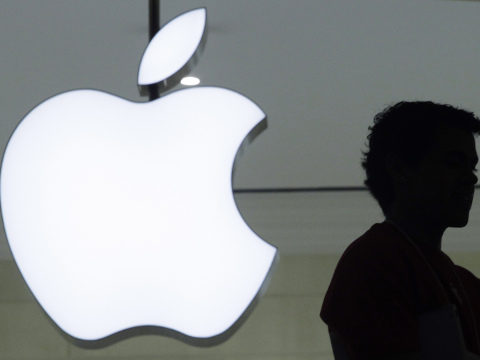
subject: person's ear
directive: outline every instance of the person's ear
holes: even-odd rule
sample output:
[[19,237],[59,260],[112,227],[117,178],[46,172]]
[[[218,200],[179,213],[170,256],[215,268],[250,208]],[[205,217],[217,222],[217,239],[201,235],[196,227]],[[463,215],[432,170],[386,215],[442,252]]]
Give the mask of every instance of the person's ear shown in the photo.
[[407,174],[407,169],[408,167],[403,159],[395,154],[391,153],[387,155],[385,163],[387,173],[392,177],[394,183],[403,183]]

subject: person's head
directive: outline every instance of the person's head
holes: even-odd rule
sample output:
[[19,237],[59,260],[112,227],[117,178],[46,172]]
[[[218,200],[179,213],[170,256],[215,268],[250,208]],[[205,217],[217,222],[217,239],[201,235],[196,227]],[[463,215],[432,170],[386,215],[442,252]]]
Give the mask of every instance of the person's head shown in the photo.
[[[480,134],[480,121],[473,113],[448,105],[420,101],[416,102],[401,102],[387,108],[375,116],[373,125],[367,138],[368,151],[364,152],[362,166],[366,173],[365,184],[380,206],[385,216],[395,201],[410,202],[412,206],[420,211],[431,211],[435,216],[446,218],[445,212],[462,212],[456,210],[460,198],[473,195],[473,188],[478,179],[473,173],[477,160],[474,136]],[[445,220],[449,226],[466,226],[464,214],[461,220]],[[466,222],[468,220],[468,207]]]

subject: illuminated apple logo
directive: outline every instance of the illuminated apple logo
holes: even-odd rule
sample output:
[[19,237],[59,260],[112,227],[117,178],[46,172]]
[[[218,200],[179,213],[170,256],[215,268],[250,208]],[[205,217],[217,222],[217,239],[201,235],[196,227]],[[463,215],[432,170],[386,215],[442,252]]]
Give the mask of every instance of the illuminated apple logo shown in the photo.
[[[232,192],[233,161],[242,145],[266,127],[265,114],[256,104],[238,93],[218,87],[198,87],[173,92],[155,101],[136,103],[96,90],[76,90],[57,95],[40,104],[25,117],[11,137],[4,156],[1,173],[1,204],[7,237],[16,262],[31,291],[50,318],[70,337],[86,346],[122,334],[124,338],[141,330],[175,337],[197,345],[208,345],[227,340],[265,289],[266,281],[277,256],[276,248],[262,240],[246,225],[237,209]],[[165,26],[152,41],[144,54],[139,73],[139,85],[163,82],[163,87],[172,86],[174,74],[185,70],[202,42],[206,19],[205,9],[197,9],[182,15]],[[189,47],[191,52],[170,64],[162,55],[175,53]],[[148,74],[150,63],[165,72],[158,78],[159,71]]]

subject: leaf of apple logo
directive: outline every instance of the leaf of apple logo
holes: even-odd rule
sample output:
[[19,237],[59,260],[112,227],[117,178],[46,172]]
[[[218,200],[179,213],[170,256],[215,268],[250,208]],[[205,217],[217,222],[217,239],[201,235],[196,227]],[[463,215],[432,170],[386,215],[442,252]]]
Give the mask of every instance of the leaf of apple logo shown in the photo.
[[165,25],[153,38],[145,51],[140,64],[138,76],[138,82],[141,94],[145,96],[148,94],[148,85],[153,84],[158,84],[160,90],[164,91],[178,84],[181,79],[189,73],[198,60],[199,55],[203,50],[206,40],[206,8],[200,8],[188,12],[174,19]]
[[[59,328],[80,346],[101,347],[137,334],[154,333],[170,336],[195,345],[212,345],[226,340],[239,326],[263,292],[277,256],[276,248],[263,241],[245,224],[236,206],[232,191],[232,175],[234,160],[241,146],[266,127],[265,113],[249,99],[233,91],[215,87],[198,87],[174,92],[152,102],[136,103],[97,90],[75,90],[56,95],[37,106],[19,124],[7,145],[1,169],[1,206],[8,241],[20,271],[40,305]],[[170,77],[189,60],[184,58],[180,64],[167,70],[157,81]]]

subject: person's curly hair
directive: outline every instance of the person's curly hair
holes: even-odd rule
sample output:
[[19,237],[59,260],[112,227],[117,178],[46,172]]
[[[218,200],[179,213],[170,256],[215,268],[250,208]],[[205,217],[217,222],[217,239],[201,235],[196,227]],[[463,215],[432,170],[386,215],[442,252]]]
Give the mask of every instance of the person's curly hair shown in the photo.
[[374,117],[374,125],[368,128],[370,132],[367,138],[368,151],[363,152],[362,166],[366,173],[366,179],[364,183],[372,195],[378,202],[385,215],[395,196],[393,182],[386,168],[386,159],[389,154],[395,154],[401,157],[414,168],[419,164],[431,143],[439,126],[443,124],[464,129],[476,135],[480,135],[480,120],[471,112],[448,105],[425,101],[417,101],[413,102],[400,102],[388,107]]

